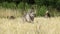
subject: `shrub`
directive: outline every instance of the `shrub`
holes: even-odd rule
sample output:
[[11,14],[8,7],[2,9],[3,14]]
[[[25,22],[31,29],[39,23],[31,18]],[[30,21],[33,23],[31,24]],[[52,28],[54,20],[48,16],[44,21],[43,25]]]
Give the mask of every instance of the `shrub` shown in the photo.
[[37,16],[44,16],[46,11],[47,11],[47,7],[45,6],[41,6],[37,7]]
[[30,7],[31,6],[27,3],[25,3],[25,10],[28,10]]
[[11,8],[11,9],[16,7],[16,4],[12,2],[11,3],[5,2],[3,2],[2,5],[3,8]]
[[21,1],[18,5],[18,9],[24,9],[25,7],[24,3],[22,2]]

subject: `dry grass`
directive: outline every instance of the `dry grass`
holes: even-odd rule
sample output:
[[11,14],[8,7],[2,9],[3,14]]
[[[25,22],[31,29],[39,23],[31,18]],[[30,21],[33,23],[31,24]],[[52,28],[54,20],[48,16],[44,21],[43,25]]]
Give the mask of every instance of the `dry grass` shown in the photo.
[[1,10],[0,8],[0,17],[4,17],[11,16],[15,16],[16,17],[21,16],[21,11],[20,10],[10,9],[6,9],[2,8]]
[[0,17],[0,34],[60,34],[60,17],[56,17],[52,18],[54,17],[50,18],[38,17],[36,19],[35,17],[34,23],[30,23],[24,22],[23,21],[21,18],[17,18],[13,20],[11,19],[12,20],[3,18],[1,19]]
[[[60,17],[53,17],[49,18],[39,17],[35,18],[34,23],[30,23],[24,22],[20,17],[15,19],[11,20],[13,19],[0,18],[0,34],[60,34]],[[20,16],[22,14],[20,12],[16,10],[6,9],[0,9],[0,17],[4,17],[11,16],[12,15],[16,17],[16,16]]]

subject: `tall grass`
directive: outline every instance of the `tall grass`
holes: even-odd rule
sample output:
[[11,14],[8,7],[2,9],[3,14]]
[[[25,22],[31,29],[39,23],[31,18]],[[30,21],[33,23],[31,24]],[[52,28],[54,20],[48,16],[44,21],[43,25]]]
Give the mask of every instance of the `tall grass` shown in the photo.
[[0,34],[60,34],[60,17],[53,17],[55,18],[52,17],[50,18],[38,17],[34,19],[34,24],[33,22],[31,23],[25,22],[21,19],[23,18],[18,17],[20,18],[17,18],[13,20],[3,18],[1,19],[0,17]]
[[[37,16],[44,16],[46,11],[47,11],[48,7],[45,6],[44,4],[43,6],[38,5],[36,6],[36,4],[33,5],[31,6],[30,4],[27,3],[21,2],[16,6],[16,4],[12,2],[10,3],[9,2],[2,2],[2,3],[0,3],[0,9],[2,9],[3,11],[2,13],[4,13],[5,12],[8,11],[7,13],[9,12],[9,9],[13,15],[14,14],[14,12],[19,12],[19,13],[17,13],[17,14],[19,14],[19,15],[23,15],[23,13],[25,13],[28,12],[31,7],[34,7],[35,10],[36,11],[36,14]],[[60,12],[57,11],[57,10],[55,10],[55,8],[49,7],[50,9],[49,11],[50,11],[51,16],[60,16]],[[1,10],[0,11],[1,12]],[[16,15],[16,13],[15,14]],[[13,12],[13,13],[12,12]],[[20,13],[20,14],[19,13]]]

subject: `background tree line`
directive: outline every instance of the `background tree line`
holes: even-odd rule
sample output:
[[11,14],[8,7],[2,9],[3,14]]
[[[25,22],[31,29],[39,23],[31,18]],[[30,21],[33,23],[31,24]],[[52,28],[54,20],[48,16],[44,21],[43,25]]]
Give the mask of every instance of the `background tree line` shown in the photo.
[[4,8],[15,9],[21,9],[25,11],[26,10],[27,12],[27,9],[31,8],[32,5],[36,10],[36,15],[39,16],[44,16],[45,12],[48,10],[49,10],[51,15],[54,16],[60,16],[60,0],[0,0],[0,8]]

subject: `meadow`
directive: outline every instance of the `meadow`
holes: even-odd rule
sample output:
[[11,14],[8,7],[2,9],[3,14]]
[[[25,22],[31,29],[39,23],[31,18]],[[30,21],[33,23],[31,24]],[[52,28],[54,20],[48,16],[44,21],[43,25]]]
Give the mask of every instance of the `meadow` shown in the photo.
[[[60,34],[60,0],[1,0],[0,3],[0,34]],[[28,10],[30,11],[30,7],[31,9],[33,7],[36,13],[36,16],[33,22],[31,23],[25,22],[21,16],[25,13],[29,11]],[[52,17],[49,18],[41,17],[44,16],[46,11],[49,11]],[[16,18],[14,19],[8,19],[12,16]],[[38,18],[38,16],[39,16],[39,17]]]
[[35,17],[34,22],[30,23],[26,22],[23,21],[21,17],[17,17],[19,18],[13,19],[1,18],[0,19],[0,34],[60,34],[60,17],[53,17],[49,18],[41,17]]

